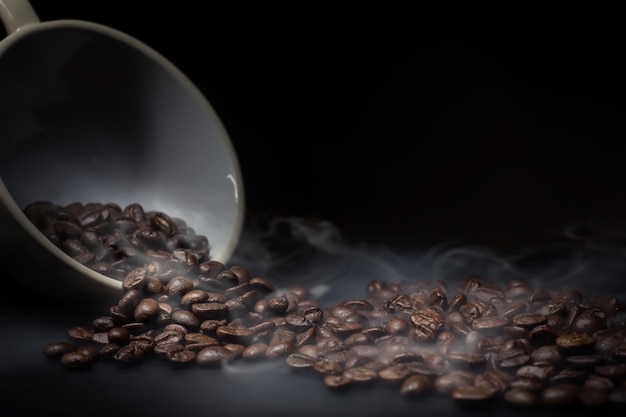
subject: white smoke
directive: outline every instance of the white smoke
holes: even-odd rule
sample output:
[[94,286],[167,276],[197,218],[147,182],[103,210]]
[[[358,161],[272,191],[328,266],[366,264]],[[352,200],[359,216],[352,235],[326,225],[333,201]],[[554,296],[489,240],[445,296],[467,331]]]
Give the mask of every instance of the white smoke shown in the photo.
[[476,246],[455,242],[445,242],[427,249],[397,248],[347,243],[338,227],[325,219],[286,217],[275,217],[268,220],[252,222],[251,227],[246,227],[231,262],[247,266],[255,274],[262,275],[281,286],[298,285],[317,287],[320,293],[338,297],[358,297],[364,294],[367,283],[372,280],[395,282],[413,280],[454,282],[471,275],[502,283],[510,279],[526,279],[535,288],[574,288],[600,295],[618,295],[623,297],[626,290],[621,281],[626,272],[626,223],[605,220],[565,226],[554,241],[506,251],[493,247]]

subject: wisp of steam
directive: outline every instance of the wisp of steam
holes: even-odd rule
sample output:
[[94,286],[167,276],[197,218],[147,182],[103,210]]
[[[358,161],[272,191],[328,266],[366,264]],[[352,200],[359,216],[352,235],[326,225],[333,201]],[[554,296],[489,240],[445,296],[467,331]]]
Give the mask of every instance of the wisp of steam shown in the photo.
[[515,251],[505,251],[495,247],[475,246],[445,241],[428,249],[400,248],[347,243],[338,227],[325,219],[290,217],[275,217],[264,221],[256,219],[244,230],[239,246],[230,262],[245,265],[254,275],[263,276],[284,287],[295,285],[308,287],[312,294],[330,302],[364,296],[367,283],[372,280],[395,282],[410,280],[456,282],[471,275],[505,284],[508,279],[526,279],[535,289],[578,289],[592,295],[625,298],[626,286],[621,282],[626,273],[626,224],[616,219],[596,219],[576,224],[564,225],[557,239],[530,247],[521,247]]

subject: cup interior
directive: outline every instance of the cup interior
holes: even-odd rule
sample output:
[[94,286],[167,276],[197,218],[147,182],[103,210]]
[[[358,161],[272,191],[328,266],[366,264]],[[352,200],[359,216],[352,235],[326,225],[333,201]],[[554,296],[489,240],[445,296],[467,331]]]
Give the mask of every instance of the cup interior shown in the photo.
[[213,259],[228,262],[241,232],[243,212],[243,190],[238,161],[227,133],[210,104],[183,74],[164,58],[138,41],[114,30],[85,22],[46,22],[33,29],[11,35],[0,44],[0,177],[16,204],[22,209],[32,202],[46,200],[61,205],[77,202],[113,202],[123,206],[138,202],[147,210],[161,211],[184,220],[195,232],[208,238]]

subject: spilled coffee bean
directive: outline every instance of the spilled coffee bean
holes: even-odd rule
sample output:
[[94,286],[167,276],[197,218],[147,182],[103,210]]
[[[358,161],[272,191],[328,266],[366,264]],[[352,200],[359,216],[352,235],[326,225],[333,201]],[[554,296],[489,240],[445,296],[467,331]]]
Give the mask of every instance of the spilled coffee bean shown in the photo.
[[122,282],[122,292],[116,304],[89,324],[68,328],[68,341],[58,341],[45,346],[42,353],[69,369],[86,369],[96,364],[113,361],[133,365],[145,360],[163,360],[175,366],[219,367],[234,361],[282,360],[288,369],[315,377],[330,390],[343,390],[379,384],[396,388],[402,397],[413,400],[440,393],[461,406],[483,406],[498,401],[517,408],[599,407],[608,404],[623,408],[626,396],[626,325],[621,304],[615,297],[591,297],[574,290],[535,289],[523,279],[500,283],[474,277],[459,277],[459,283],[373,280],[367,284],[362,295],[329,306],[321,305],[302,287],[279,289],[264,277],[258,277],[241,265],[227,265],[210,259],[208,238],[196,235],[184,222],[160,212],[147,212],[137,203],[123,209],[114,204],[74,204],[63,207],[44,202],[31,205],[25,210],[32,222],[76,260]]

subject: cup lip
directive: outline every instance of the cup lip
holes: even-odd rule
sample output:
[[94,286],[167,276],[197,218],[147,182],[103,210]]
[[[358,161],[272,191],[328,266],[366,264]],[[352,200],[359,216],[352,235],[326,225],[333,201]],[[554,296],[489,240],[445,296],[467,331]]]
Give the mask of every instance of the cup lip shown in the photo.
[[[240,164],[231,139],[221,120],[208,100],[196,86],[179,68],[157,51],[145,43],[121,31],[105,25],[89,21],[70,19],[58,19],[24,26],[0,40],[0,61],[4,52],[23,37],[30,36],[40,32],[58,29],[79,29],[94,32],[122,42],[140,52],[170,73],[204,110],[211,119],[219,133],[219,137],[223,140],[234,171],[228,178],[233,183],[236,205],[236,212],[235,221],[228,241],[222,253],[212,259],[225,263],[230,259],[240,239],[243,227],[245,210],[245,196]],[[0,199],[14,219],[44,248],[67,265],[100,284],[113,289],[122,289],[122,281],[107,276],[97,272],[82,264],[72,258],[53,243],[30,221],[11,195],[4,182],[0,176]]]

